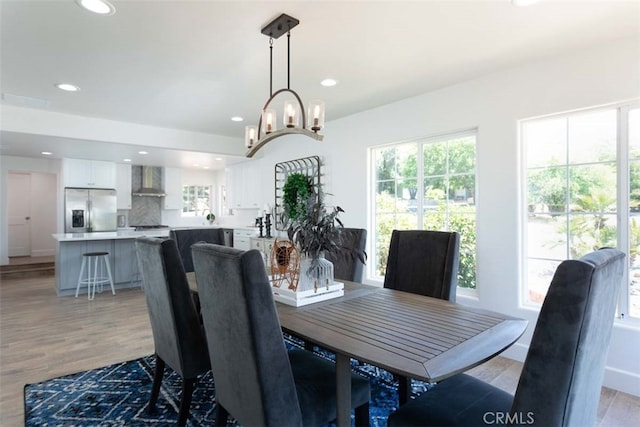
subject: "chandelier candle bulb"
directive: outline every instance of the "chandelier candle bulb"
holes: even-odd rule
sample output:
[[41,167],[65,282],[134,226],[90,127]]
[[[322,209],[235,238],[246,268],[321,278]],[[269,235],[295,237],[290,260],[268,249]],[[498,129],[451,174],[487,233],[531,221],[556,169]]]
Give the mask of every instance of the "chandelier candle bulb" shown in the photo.
[[256,126],[246,126],[245,131],[245,146],[248,148],[254,147],[253,146],[256,139]]
[[298,115],[295,113],[297,112],[296,101],[285,101],[285,118],[284,123],[286,127],[291,128],[298,126]]
[[274,127],[276,119],[276,114],[275,110],[271,109],[265,109],[263,112],[263,121],[265,124],[265,133],[268,134],[276,130]]
[[323,128],[324,124],[324,119],[325,111],[323,102],[318,100],[314,100],[309,104],[308,115],[308,126],[313,132],[317,132]]

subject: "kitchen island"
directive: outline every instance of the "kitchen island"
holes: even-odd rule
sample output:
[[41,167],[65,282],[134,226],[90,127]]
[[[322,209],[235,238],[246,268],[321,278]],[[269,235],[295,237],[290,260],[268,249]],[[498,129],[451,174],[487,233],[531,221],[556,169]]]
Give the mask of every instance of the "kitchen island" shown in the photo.
[[[109,252],[110,265],[114,283],[116,289],[130,288],[140,286],[141,278],[138,269],[135,248],[135,239],[142,236],[153,237],[168,237],[169,229],[156,229],[141,231],[125,230],[114,232],[74,233],[52,234],[56,242],[55,272],[56,278],[56,292],[58,296],[64,296],[75,295],[76,288],[82,262],[83,254],[87,252]],[[86,294],[87,286],[81,286],[80,293]]]

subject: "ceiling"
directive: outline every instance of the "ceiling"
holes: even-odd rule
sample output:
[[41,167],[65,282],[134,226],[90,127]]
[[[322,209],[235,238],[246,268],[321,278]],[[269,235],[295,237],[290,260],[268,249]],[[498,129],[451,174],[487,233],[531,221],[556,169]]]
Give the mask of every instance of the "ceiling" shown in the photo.
[[[25,99],[10,96],[27,97],[26,106],[46,111],[238,138],[241,145],[245,125],[257,123],[260,109],[269,96],[269,40],[259,30],[282,12],[301,20],[291,35],[291,88],[297,91],[305,102],[315,99],[325,100],[327,122],[506,68],[635,35],[640,37],[640,1],[567,1],[543,0],[529,7],[514,7],[509,0],[427,1],[173,1],[111,0],[117,11],[111,16],[98,16],[81,9],[73,0],[23,1],[0,0],[1,33],[0,82],[4,105],[24,106]],[[2,129],[2,155],[42,156],[40,150],[52,151],[56,157],[79,157],[77,140]],[[171,166],[196,167],[194,159],[205,160],[213,170],[235,160],[231,155],[220,156],[215,147],[205,154],[185,152],[177,142],[140,161]],[[83,140],[83,157],[109,160],[137,153],[140,146]],[[274,91],[286,85],[286,37],[274,41]],[[75,93],[62,92],[53,85],[62,82],[77,84],[82,89]],[[327,88],[318,83],[327,76],[339,80],[338,86]],[[244,123],[231,122],[232,115],[244,117]]]

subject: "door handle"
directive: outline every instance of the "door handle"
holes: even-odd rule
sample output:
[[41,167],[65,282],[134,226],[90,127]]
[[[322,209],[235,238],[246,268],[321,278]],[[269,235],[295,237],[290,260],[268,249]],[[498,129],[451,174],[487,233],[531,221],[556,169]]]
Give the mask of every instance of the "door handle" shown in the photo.
[[30,217],[28,216],[24,218],[26,219],[24,220],[30,220]]

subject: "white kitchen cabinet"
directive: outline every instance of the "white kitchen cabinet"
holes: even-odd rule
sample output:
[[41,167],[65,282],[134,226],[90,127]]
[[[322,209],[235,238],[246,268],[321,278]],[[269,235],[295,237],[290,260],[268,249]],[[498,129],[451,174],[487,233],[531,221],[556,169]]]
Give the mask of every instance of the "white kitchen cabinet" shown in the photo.
[[116,181],[117,203],[117,210],[129,210],[132,206],[132,169],[130,164],[116,164]]
[[257,231],[252,230],[240,229],[233,229],[233,247],[238,249],[245,250],[251,250],[251,238],[257,236]]
[[234,209],[256,209],[262,206],[260,192],[263,178],[260,175],[259,171],[252,162],[230,166],[226,171],[227,189],[227,195],[228,207]]
[[271,253],[275,242],[275,238],[269,238],[251,237],[250,242],[251,249],[257,249],[264,253],[264,257],[266,262],[266,267],[270,267],[271,263]]
[[163,209],[170,210],[182,209],[182,170],[178,168],[164,168],[163,173],[163,187],[166,194],[163,201]]
[[98,188],[116,188],[116,170],[115,163],[109,162],[91,160],[73,159],[63,159],[63,181],[65,187]]

